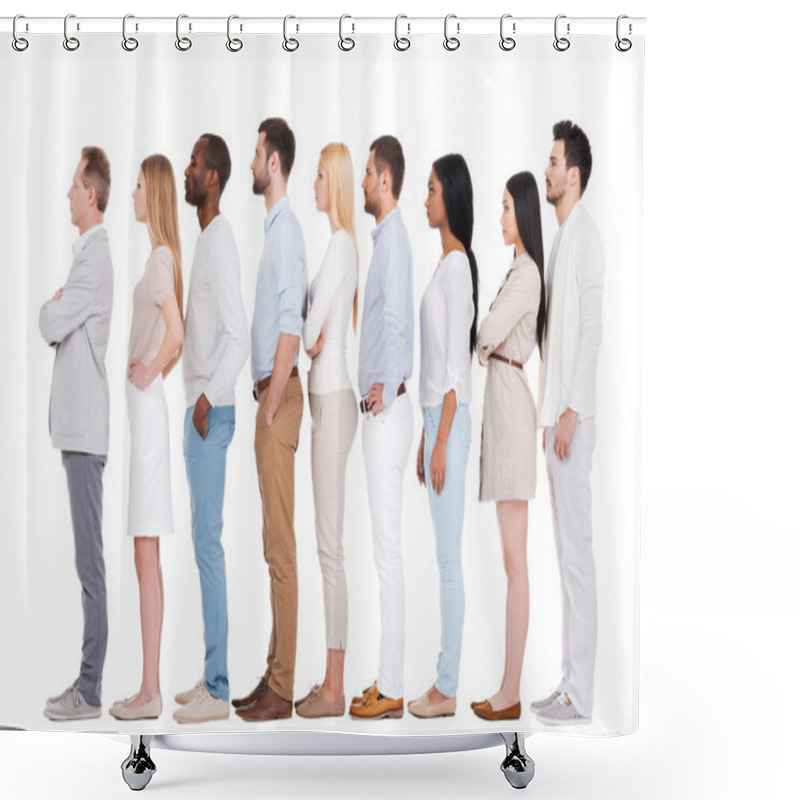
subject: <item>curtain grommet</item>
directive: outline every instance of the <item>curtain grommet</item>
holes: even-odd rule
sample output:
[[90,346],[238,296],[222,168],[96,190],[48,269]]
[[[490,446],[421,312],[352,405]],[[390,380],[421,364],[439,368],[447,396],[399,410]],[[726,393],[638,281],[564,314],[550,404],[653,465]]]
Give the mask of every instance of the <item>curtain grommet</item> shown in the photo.
[[[134,19],[134,15],[130,14],[126,14],[123,18],[122,27],[122,38],[121,47],[128,52],[135,51],[139,45],[138,39],[127,34],[127,24],[129,19]],[[134,28],[138,31],[138,23]]]
[[25,19],[25,15],[18,14],[13,18],[12,33],[12,46],[15,51],[19,52],[23,52],[29,47],[29,41],[25,38],[18,35],[17,30],[17,24],[19,19]]
[[[188,19],[188,14],[179,14],[176,19],[176,38],[175,45],[178,50],[182,52],[188,51],[192,46],[193,42],[189,37],[181,34],[180,25],[182,19]],[[189,25],[189,31],[191,31],[191,22]]]
[[[448,14],[444,20],[444,36],[443,47],[450,52],[457,50],[460,46],[460,39],[455,36],[450,36],[448,31],[449,21],[456,18],[456,14]],[[456,21],[456,34],[460,34],[460,23]]]
[[[499,46],[501,50],[508,52],[514,49],[516,45],[516,40],[510,36],[506,36],[504,28],[506,20],[512,18],[512,14],[504,14],[500,19],[500,37]],[[512,33],[516,33],[516,24],[512,21]]]
[[[288,15],[284,17],[283,26],[283,38],[282,47],[287,52],[294,52],[299,48],[300,44],[297,38],[291,37],[288,36],[288,26],[289,20],[293,20],[297,18],[292,15]],[[296,32],[299,31],[299,26],[296,26]]]
[[[553,45],[556,50],[560,52],[564,52],[569,49],[571,43],[569,39],[564,36],[559,36],[559,21],[562,19],[567,19],[566,15],[560,14],[555,17],[554,24],[554,41]],[[570,31],[570,23],[566,22],[566,34],[569,35]]]
[[[338,46],[341,51],[348,52],[355,48],[355,42],[353,38],[349,36],[345,37],[343,34],[343,24],[345,19],[352,19],[351,15],[345,14],[339,18],[339,37]],[[355,25],[353,22],[352,27],[352,32],[355,32]]]
[[[64,17],[64,38],[63,45],[64,49],[70,52],[73,52],[79,48],[80,44],[80,40],[76,37],[70,35],[68,29],[68,24],[70,19],[75,19],[77,15],[69,13]],[[80,30],[79,24],[76,24],[76,30]]]
[[[226,47],[229,52],[238,52],[243,48],[243,44],[242,40],[236,37],[232,37],[231,32],[231,25],[232,21],[240,18],[236,15],[232,15],[228,17],[227,24],[227,36]],[[241,32],[241,25],[240,30]]]
[[[399,21],[402,19],[407,19],[406,15],[403,14],[396,16],[394,28],[394,46],[396,50],[403,52],[409,49],[411,45],[411,42],[407,35],[402,38],[399,34]],[[408,32],[406,33],[410,34],[410,23],[407,23]]]

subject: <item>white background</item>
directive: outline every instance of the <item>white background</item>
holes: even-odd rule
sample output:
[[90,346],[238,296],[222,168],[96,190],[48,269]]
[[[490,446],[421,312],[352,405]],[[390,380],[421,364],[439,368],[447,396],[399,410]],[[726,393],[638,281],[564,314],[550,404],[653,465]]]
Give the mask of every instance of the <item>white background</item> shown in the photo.
[[[498,13],[612,16],[624,12],[648,16],[645,109],[645,209],[642,583],[640,732],[612,741],[538,735],[527,742],[539,770],[528,792],[540,797],[792,797],[798,662],[798,514],[789,501],[798,488],[796,390],[793,312],[799,287],[797,255],[788,238],[797,210],[794,118],[787,100],[796,72],[791,55],[798,13],[768,2],[758,5],[759,18],[724,18],[685,2],[624,8],[573,0],[569,8],[518,4],[496,9],[479,4],[408,3],[404,8],[382,7],[380,13],[488,15]],[[165,797],[490,797],[510,792],[498,770],[499,750],[436,756],[360,757],[333,759],[231,757],[155,752],[159,772],[149,790]],[[110,797],[126,791],[117,768],[128,748],[113,741],[70,734],[2,733],[3,790],[11,797]],[[58,3],[40,3],[28,14],[120,14],[129,9],[96,3],[69,10]],[[342,9],[309,2],[280,10],[297,14],[376,13],[375,4],[352,2]],[[141,1],[132,11],[142,15],[201,11]],[[236,9],[209,8],[201,13],[266,13],[242,2]]]

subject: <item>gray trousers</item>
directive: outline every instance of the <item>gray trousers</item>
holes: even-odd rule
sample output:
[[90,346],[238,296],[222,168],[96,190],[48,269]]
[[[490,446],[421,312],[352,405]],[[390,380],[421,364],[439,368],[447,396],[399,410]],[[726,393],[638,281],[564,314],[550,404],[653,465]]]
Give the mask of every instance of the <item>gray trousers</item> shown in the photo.
[[82,588],[83,636],[82,658],[77,687],[90,705],[101,705],[101,686],[108,636],[107,605],[102,533],[102,480],[106,456],[68,451],[62,451],[62,462],[66,471],[75,546],[75,565]]

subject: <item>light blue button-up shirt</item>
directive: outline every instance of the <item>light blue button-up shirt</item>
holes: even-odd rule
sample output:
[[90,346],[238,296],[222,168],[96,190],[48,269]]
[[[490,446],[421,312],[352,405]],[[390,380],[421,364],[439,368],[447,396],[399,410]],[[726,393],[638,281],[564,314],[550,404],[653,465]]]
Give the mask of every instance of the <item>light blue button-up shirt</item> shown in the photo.
[[[265,240],[257,278],[254,310],[251,331],[251,369],[253,381],[257,382],[272,374],[278,340],[281,333],[302,337],[303,324],[307,311],[307,278],[305,246],[297,218],[290,209],[288,196],[284,196],[270,209],[265,221]],[[296,354],[294,364],[299,362]]]
[[407,232],[398,208],[394,208],[371,233],[373,241],[373,254],[366,284],[360,340],[358,380],[360,396],[365,397],[373,383],[383,383],[383,402],[388,406],[395,400],[400,384],[411,377],[413,369],[414,319],[412,274],[413,270],[411,250]]

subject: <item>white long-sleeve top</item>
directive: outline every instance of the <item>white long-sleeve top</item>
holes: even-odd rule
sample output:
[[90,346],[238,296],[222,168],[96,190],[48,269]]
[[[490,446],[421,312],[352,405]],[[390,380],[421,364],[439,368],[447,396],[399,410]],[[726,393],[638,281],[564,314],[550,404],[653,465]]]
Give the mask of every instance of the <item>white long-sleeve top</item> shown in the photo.
[[240,267],[237,249],[230,223],[221,215],[217,215],[201,233],[197,241],[192,267],[187,305],[183,355],[183,371],[187,406],[193,406],[203,392],[212,406],[235,405],[235,382],[249,354],[249,332],[240,289]]
[[472,297],[472,280],[468,256],[463,252],[454,249],[440,261],[422,298],[420,309],[420,405],[424,407],[436,406],[442,403],[445,394],[455,389],[457,404],[468,404],[471,400],[471,364],[469,347],[470,331],[474,316],[474,305]]
[[346,357],[347,338],[351,329],[353,302],[357,286],[357,252],[352,238],[344,229],[339,229],[332,235],[321,265],[309,288],[310,309],[303,327],[303,342],[305,350],[310,350],[316,342],[324,324],[325,342],[322,350],[312,362],[308,380],[308,390],[316,395],[351,388]]
[[580,200],[562,224],[554,242],[547,269],[546,288],[548,323],[540,372],[539,427],[556,425],[568,407],[577,412],[581,419],[595,416],[595,400],[597,359],[602,329],[602,296],[604,261],[602,244],[598,230]]

